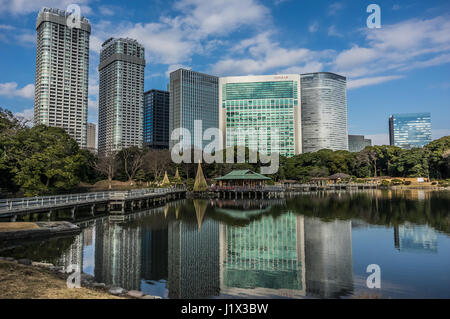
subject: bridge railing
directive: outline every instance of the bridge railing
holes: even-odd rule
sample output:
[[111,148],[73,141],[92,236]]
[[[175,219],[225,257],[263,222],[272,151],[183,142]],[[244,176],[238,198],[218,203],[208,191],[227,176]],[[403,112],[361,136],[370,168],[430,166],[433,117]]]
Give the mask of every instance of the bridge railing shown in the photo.
[[176,188],[156,188],[152,189],[144,189],[124,191],[116,191],[98,192],[75,194],[61,195],[37,197],[18,198],[6,199],[0,199],[0,211],[10,211],[23,208],[29,208],[59,206],[66,204],[72,204],[90,202],[103,201],[120,198],[125,200],[128,199],[138,198],[144,196],[152,194],[165,194],[175,191],[173,190],[181,191],[184,189]]
[[258,186],[254,187],[230,186],[214,186],[210,188],[212,189],[210,190],[227,191],[238,191],[236,192],[244,191],[242,192],[249,191],[269,191],[275,192],[284,191],[286,187],[280,186]]
[[54,205],[55,206],[61,205],[66,203],[87,202],[105,200],[109,199],[109,192],[98,192],[94,193],[87,193],[77,194],[61,195],[38,197],[19,198],[9,199],[0,199],[0,211],[5,210],[13,210],[17,208],[22,208],[26,207],[28,208],[50,206]]

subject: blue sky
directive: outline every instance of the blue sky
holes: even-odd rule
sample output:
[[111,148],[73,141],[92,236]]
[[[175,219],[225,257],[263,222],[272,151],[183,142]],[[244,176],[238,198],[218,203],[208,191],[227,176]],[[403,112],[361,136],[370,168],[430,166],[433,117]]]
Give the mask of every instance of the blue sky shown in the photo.
[[[44,0],[0,0],[0,106],[26,116],[32,115],[35,66],[35,23],[38,11],[43,6],[65,9],[71,3],[77,3],[92,24],[89,93],[89,121],[97,123],[98,75],[99,52],[102,42],[112,36],[131,37],[144,44],[146,51],[145,89],[166,89],[170,71],[183,67],[220,76],[257,74],[298,73],[321,71],[337,72],[348,77],[349,134],[367,134],[377,144],[388,143],[388,116],[393,113],[416,112],[432,112],[433,138],[450,135],[450,2],[446,0],[411,1],[399,0],[355,0],[333,1],[289,0],[194,0],[156,1]],[[370,29],[366,27],[367,5],[375,3],[381,7],[381,29]]]

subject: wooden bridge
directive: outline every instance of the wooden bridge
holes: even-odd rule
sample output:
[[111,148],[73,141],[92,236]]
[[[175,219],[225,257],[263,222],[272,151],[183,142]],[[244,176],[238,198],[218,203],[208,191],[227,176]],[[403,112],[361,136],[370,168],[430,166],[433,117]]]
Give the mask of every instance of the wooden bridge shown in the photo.
[[346,190],[369,189],[376,189],[380,186],[376,184],[371,184],[363,183],[365,184],[349,183],[327,184],[322,185],[318,184],[290,184],[285,186],[286,192],[293,191],[299,191],[306,192],[310,191],[331,190]]
[[74,219],[77,207],[83,207],[90,206],[92,215],[94,215],[97,207],[102,205],[111,214],[123,214],[128,209],[133,210],[137,207],[141,208],[145,207],[149,208],[153,206],[160,205],[174,199],[182,198],[187,191],[183,188],[164,188],[160,189],[145,189],[125,191],[115,191],[75,194],[38,197],[7,199],[0,199],[0,218],[10,218],[11,221],[15,221],[19,215],[26,215],[30,213],[46,213],[49,219],[54,211],[60,209],[70,209],[72,218]]

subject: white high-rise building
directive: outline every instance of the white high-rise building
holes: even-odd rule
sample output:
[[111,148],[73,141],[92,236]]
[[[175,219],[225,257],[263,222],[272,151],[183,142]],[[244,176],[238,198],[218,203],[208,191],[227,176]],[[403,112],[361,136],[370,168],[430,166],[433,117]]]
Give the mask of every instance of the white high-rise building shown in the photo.
[[36,71],[35,86],[34,125],[42,124],[50,126],[63,128],[69,135],[75,139],[82,148],[86,148],[87,136],[88,98],[89,40],[91,29],[90,22],[86,18],[81,17],[79,28],[71,28],[67,23],[70,13],[56,9],[44,8],[39,13],[36,24],[37,38]]
[[100,58],[99,73],[100,71],[99,105],[98,154],[104,154],[107,152],[115,152],[133,146],[142,147],[143,143],[143,118],[144,96],[144,74],[145,64],[144,47],[135,40],[126,38],[116,39],[112,38],[103,43]]
[[321,149],[342,150],[348,150],[348,129],[347,106],[347,93],[346,78],[337,74],[325,72],[301,74],[301,95],[302,117],[303,153],[320,151]]

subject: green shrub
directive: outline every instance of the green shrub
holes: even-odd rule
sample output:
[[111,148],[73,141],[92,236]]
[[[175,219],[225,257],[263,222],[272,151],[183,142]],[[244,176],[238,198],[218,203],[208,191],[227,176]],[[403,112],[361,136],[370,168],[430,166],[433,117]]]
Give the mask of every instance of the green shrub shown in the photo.
[[191,178],[189,178],[188,180],[187,178],[186,185],[188,191],[192,191],[194,186],[195,180]]
[[387,180],[382,180],[382,186],[389,186],[390,184],[391,183]]
[[392,185],[402,185],[403,183],[403,181],[399,179],[394,179],[391,181]]
[[435,181],[430,184],[432,185],[437,185],[437,181],[436,183]]
[[411,181],[406,181],[405,180],[404,185],[411,185]]

